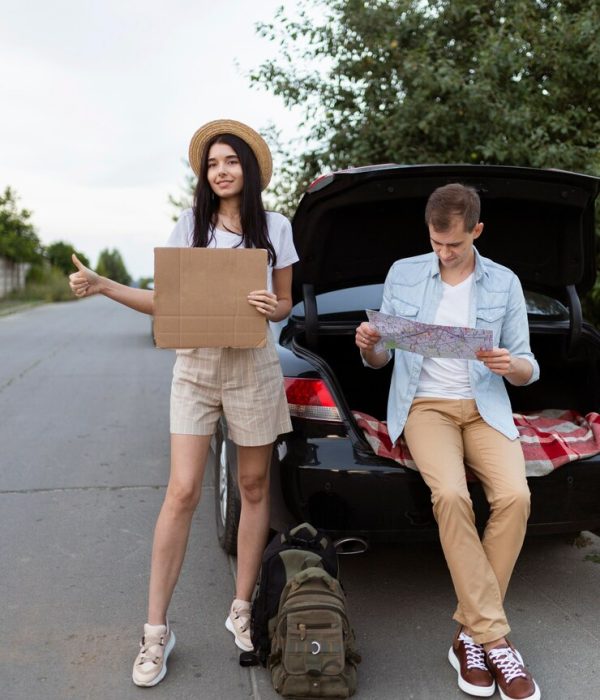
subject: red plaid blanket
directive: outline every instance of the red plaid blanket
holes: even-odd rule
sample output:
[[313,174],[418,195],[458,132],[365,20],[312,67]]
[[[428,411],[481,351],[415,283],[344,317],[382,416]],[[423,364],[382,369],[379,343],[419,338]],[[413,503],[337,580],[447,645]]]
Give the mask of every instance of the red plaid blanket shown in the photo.
[[[567,463],[600,453],[600,413],[589,413],[584,416],[573,411],[545,410],[535,414],[513,414],[514,420],[519,432],[525,458],[527,476],[542,476]],[[416,469],[415,465],[402,435],[394,446],[389,436],[386,423],[360,412],[354,411],[353,414],[371,447],[377,455],[393,459],[405,467]]]

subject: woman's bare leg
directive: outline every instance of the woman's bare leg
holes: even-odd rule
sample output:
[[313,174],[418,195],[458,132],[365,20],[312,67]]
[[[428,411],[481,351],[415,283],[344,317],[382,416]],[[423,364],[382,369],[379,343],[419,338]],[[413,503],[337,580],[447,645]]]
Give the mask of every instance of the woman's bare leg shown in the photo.
[[148,615],[148,623],[155,625],[165,624],[167,611],[184,559],[193,514],[200,499],[202,483],[211,437],[175,434],[171,436],[171,470],[165,498],[158,517],[154,533],[149,590]]
[[238,480],[242,502],[237,543],[237,567],[236,598],[247,601],[251,599],[258,574],[262,555],[266,544],[269,527],[269,472],[273,444],[249,447],[238,446]]

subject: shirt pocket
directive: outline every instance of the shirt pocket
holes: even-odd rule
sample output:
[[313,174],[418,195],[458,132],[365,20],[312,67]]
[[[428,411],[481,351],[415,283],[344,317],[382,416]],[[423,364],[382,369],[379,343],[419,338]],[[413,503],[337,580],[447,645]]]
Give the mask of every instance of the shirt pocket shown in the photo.
[[476,327],[479,329],[489,330],[493,331],[493,345],[496,346],[499,339],[506,310],[504,306],[500,306],[496,307],[493,307],[478,309],[477,314],[477,320]]
[[413,319],[418,315],[420,308],[420,296],[421,285],[410,286],[405,284],[393,284],[391,290],[391,299],[394,315],[411,318]]
[[414,320],[419,312],[419,307],[404,300],[392,297],[392,303],[394,315],[409,318]]

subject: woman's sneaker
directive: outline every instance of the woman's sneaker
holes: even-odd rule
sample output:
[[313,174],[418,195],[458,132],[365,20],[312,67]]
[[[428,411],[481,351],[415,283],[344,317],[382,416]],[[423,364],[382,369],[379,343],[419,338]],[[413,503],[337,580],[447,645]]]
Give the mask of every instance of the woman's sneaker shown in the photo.
[[502,700],[540,700],[541,696],[540,689],[525,666],[521,654],[508,642],[506,645],[496,647],[487,652],[487,665],[496,681]]
[[167,670],[167,659],[175,644],[175,637],[167,621],[167,625],[144,625],[144,634],[140,643],[140,650],[134,662],[132,678],[135,685],[147,687],[156,685],[165,677]]
[[252,651],[253,647],[251,639],[250,625],[251,615],[251,607],[250,602],[238,599],[234,599],[228,616],[225,622],[225,626],[234,636],[236,645],[244,651]]
[[449,661],[457,673],[459,688],[468,694],[479,697],[491,697],[495,691],[495,682],[486,664],[486,656],[482,645],[475,643],[471,637],[459,629],[454,638],[448,653]]

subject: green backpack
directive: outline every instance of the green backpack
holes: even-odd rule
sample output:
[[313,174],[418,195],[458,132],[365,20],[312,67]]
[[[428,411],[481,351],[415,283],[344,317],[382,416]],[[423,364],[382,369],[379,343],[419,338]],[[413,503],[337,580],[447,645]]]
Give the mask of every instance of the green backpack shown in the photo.
[[354,633],[348,622],[345,595],[338,580],[319,567],[309,567],[295,574],[286,584],[281,595],[268,664],[275,690],[287,698],[347,698],[355,693],[357,685],[357,664],[362,660],[356,650]]

